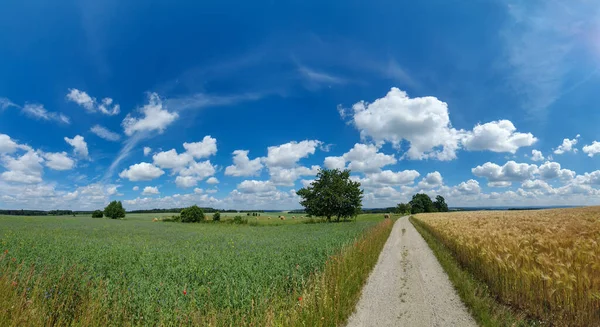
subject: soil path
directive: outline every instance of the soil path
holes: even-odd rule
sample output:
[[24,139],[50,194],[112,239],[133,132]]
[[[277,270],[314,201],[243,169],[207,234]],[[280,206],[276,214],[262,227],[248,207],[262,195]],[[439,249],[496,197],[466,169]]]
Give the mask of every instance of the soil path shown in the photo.
[[354,313],[349,320],[348,327],[371,326],[408,326],[412,327],[425,326],[458,326],[465,327],[477,325],[456,293],[446,274],[425,241],[409,221],[406,216],[397,220],[376,265],[363,289],[361,297]]

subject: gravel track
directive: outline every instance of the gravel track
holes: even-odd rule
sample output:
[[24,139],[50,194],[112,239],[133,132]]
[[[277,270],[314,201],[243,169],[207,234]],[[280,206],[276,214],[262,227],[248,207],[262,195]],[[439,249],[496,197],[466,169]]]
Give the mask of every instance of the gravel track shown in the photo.
[[363,289],[361,297],[354,313],[349,320],[348,327],[371,326],[408,326],[412,327],[425,326],[456,326],[465,327],[477,325],[458,296],[443,269],[425,241],[409,221],[407,217],[401,217],[395,224],[376,265]]

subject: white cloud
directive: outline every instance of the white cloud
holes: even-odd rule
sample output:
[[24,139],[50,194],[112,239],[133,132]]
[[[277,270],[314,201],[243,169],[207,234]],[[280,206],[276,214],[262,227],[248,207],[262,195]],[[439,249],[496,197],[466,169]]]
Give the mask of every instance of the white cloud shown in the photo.
[[459,185],[454,188],[454,192],[457,193],[465,195],[476,195],[482,192],[478,182],[472,179],[465,182],[460,183]]
[[587,154],[589,157],[593,157],[596,154],[600,153],[600,142],[596,141],[593,141],[591,145],[585,145],[583,148],[583,152]]
[[225,175],[232,176],[255,176],[259,174],[263,167],[262,163],[260,158],[256,158],[251,161],[248,156],[249,150],[235,150],[233,153],[233,165],[228,166],[225,170]]
[[561,145],[558,146],[556,150],[555,149],[553,153],[558,155],[563,154],[566,152],[570,152],[577,153],[578,149],[573,147],[578,143],[578,138],[580,137],[579,133],[574,139],[564,139]]
[[198,178],[191,176],[177,176],[175,180],[177,187],[184,188],[188,188],[196,186],[198,182]]
[[430,189],[442,186],[443,184],[443,179],[440,173],[436,171],[430,173],[428,173],[417,186],[421,189]]
[[155,131],[161,134],[166,128],[169,125],[178,118],[178,114],[174,112],[170,112],[163,108],[162,102],[157,93],[150,93],[148,96],[148,103],[137,110],[143,114],[143,118],[136,118],[129,114],[124,118],[122,125],[126,135],[130,136],[137,132],[148,132]]
[[490,182],[487,184],[489,188],[490,187],[494,187],[499,188],[510,187],[512,184],[512,182],[508,181],[496,181],[494,182]]
[[135,186],[131,189],[134,191],[138,191],[139,189],[139,187],[137,186]]
[[527,180],[522,183],[521,187],[528,190],[533,189],[542,189],[547,190],[551,189],[551,187],[547,182],[540,180]]
[[49,121],[51,120],[56,121],[60,123],[66,124],[70,124],[70,120],[68,117],[61,113],[50,112],[45,109],[43,105],[39,104],[27,104],[21,108],[22,112],[31,117],[36,119],[40,119]]
[[109,98],[104,98],[100,103],[94,98],[90,96],[85,92],[77,89],[69,89],[69,93],[66,95],[67,100],[74,102],[86,109],[89,112],[94,112],[98,111],[106,115],[116,115],[120,113],[120,106],[116,104],[110,107],[113,103],[113,99]]
[[277,185],[286,186],[293,186],[296,180],[302,176],[314,176],[317,174],[320,167],[314,164],[311,168],[300,166],[289,168],[290,169],[278,167],[269,168],[270,180],[273,184]]
[[300,181],[305,188],[311,186],[311,184],[315,181],[313,180],[309,180],[304,179]]
[[342,156],[336,157],[338,156],[329,156],[331,157],[326,157],[324,161],[324,166],[328,169],[339,169],[341,170],[345,169],[346,165],[345,166],[346,161],[344,157]]
[[373,145],[355,143],[354,147],[340,157],[327,157],[324,162],[325,166],[331,169],[345,169],[345,162],[349,162],[348,168],[354,172],[374,173],[380,171],[382,167],[397,163],[397,159],[392,155],[383,154],[379,152],[379,148],[377,146]]
[[195,188],[194,191],[195,194],[201,194],[205,191],[203,189],[199,188]]
[[305,141],[297,142],[293,141],[279,146],[268,146],[268,153],[267,157],[263,159],[264,163],[269,167],[293,168],[299,160],[315,153],[315,149],[323,143],[317,140],[303,140]]
[[206,158],[217,153],[217,146],[216,139],[209,136],[205,136],[201,142],[189,143],[184,143],[183,145],[187,152],[195,158],[197,159]]
[[7,98],[0,97],[0,110],[2,110],[6,109],[10,107],[20,107],[18,106],[12,102]]
[[153,150],[149,147],[144,147],[143,150],[144,156],[148,156],[151,152]]
[[198,180],[202,180],[215,174],[217,169],[211,164],[210,160],[200,162],[194,162],[186,168],[181,170],[179,174],[182,176],[195,176]]
[[[451,160],[456,158],[456,151],[459,147],[460,132],[451,127],[447,104],[433,97],[409,98],[406,92],[394,87],[388,93],[385,97],[376,100],[372,103],[360,102],[353,105],[353,123],[360,132],[362,138],[370,137],[376,142],[388,141],[398,148],[404,139],[411,144],[405,156],[411,159],[417,159],[436,158],[440,160]],[[442,150],[434,150],[439,147]]]
[[513,161],[508,161],[504,166],[500,166],[494,163],[488,162],[480,166],[478,166],[472,169],[472,173],[476,176],[485,178],[490,182],[499,182],[503,181],[507,182],[516,181],[522,181],[533,178],[533,175],[537,173],[538,169],[536,165],[531,165],[524,163],[517,163]]
[[567,169],[561,169],[561,165],[556,162],[546,162],[539,166],[539,174],[542,179],[547,180],[558,178],[563,181],[567,181],[573,179],[576,174],[575,172]]
[[4,134],[0,134],[0,154],[3,153],[10,153],[14,152],[18,148],[18,144],[11,139],[8,135]]
[[161,168],[166,169],[173,169],[178,171],[184,168],[193,161],[192,155],[186,152],[179,155],[175,149],[170,149],[172,150],[160,152],[153,155],[153,163]]
[[142,194],[145,195],[155,195],[160,194],[160,193],[157,187],[154,187],[148,186],[144,188]]
[[413,184],[415,179],[421,175],[417,171],[413,170],[406,170],[402,171],[394,172],[390,170],[385,170],[380,172],[367,175],[364,179],[360,180],[361,184],[365,187],[375,187],[391,185],[393,186]]
[[219,182],[219,180],[215,177],[211,177],[206,180],[207,185],[208,184],[218,184]]
[[74,148],[74,150],[75,154],[82,158],[88,158],[89,155],[88,150],[87,144],[82,136],[78,135],[75,136],[75,137],[71,139],[67,137],[64,137],[64,140]]
[[273,191],[277,190],[276,189],[275,185],[269,181],[246,180],[237,185],[237,190],[242,193],[263,193]]
[[73,168],[75,164],[74,160],[69,157],[66,152],[55,153],[44,153],[43,156],[46,160],[45,165],[50,168],[56,170],[62,171],[69,170]]
[[481,125],[479,124],[474,127],[472,132],[468,133],[465,137],[462,142],[466,150],[475,151],[488,150],[494,152],[504,152],[515,153],[520,147],[531,146],[538,140],[530,133],[524,133],[516,132],[516,128],[510,120],[501,120],[487,123]]
[[535,149],[530,153],[532,153],[531,160],[534,161],[543,161],[545,159],[541,151],[535,150]]
[[100,125],[94,125],[90,130],[91,132],[95,134],[99,137],[109,141],[113,141],[114,142],[120,140],[120,135],[117,133],[111,131],[104,127]]
[[1,157],[2,161],[2,165],[8,170],[1,174],[2,179],[6,181],[29,184],[34,183],[42,183],[42,178],[43,168],[41,164],[45,160],[33,151],[29,151],[21,156],[15,158],[5,155]]
[[152,180],[161,176],[164,174],[164,171],[150,163],[144,162],[132,165],[127,169],[123,170],[119,175],[119,177],[127,179],[131,181],[147,181]]

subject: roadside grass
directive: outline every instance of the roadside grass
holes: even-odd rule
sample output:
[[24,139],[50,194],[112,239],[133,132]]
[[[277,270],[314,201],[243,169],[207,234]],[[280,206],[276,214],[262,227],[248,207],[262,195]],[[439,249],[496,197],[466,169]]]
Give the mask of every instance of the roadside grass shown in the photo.
[[0,217],[0,326],[74,325],[79,326],[195,325],[212,326],[336,326],[345,321],[352,312],[369,273],[374,266],[391,230],[392,220],[383,220],[381,215],[362,215],[354,222],[334,224],[303,224],[265,225],[261,229],[250,225],[151,223],[151,215],[129,217],[118,221],[86,218],[58,217]]
[[490,292],[488,286],[484,283],[478,280],[470,273],[460,265],[450,250],[439,241],[428,229],[427,225],[415,218],[411,216],[409,220],[425,240],[442,266],[460,297],[467,307],[472,315],[479,325],[486,327],[516,326],[541,326],[540,324],[527,318],[524,314],[516,312],[510,308],[498,302]]

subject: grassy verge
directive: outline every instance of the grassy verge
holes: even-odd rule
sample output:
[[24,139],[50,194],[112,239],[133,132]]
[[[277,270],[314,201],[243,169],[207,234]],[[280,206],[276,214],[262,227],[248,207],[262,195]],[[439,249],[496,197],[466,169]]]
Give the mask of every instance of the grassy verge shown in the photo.
[[[103,326],[122,326],[145,325],[168,326],[194,325],[207,326],[337,326],[343,324],[352,312],[360,296],[361,290],[377,260],[393,226],[392,219],[387,219],[370,228],[336,253],[330,256],[322,269],[306,277],[291,275],[289,281],[281,287],[270,290],[255,290],[250,310],[233,306],[226,307],[215,305],[217,299],[222,300],[227,296],[216,294],[209,288],[192,290],[186,286],[177,291],[180,300],[174,305],[162,305],[162,299],[144,295],[145,304],[153,309],[143,311],[127,305],[133,302],[138,295],[126,288],[109,288],[115,279],[109,280],[100,279],[90,276],[82,266],[75,266],[58,275],[39,271],[37,267],[21,264],[7,251],[0,253],[0,326],[44,326],[48,325]],[[293,280],[306,278],[306,283]],[[296,285],[305,285],[300,290]]]
[[427,225],[417,219],[410,217],[410,221],[425,240],[431,249],[445,271],[461,299],[466,305],[477,322],[482,326],[488,327],[505,326],[536,326],[536,323],[528,320],[523,314],[516,313],[508,307],[497,302],[489,290],[486,284],[476,279],[466,270],[462,268],[449,249],[440,242],[428,229]]

